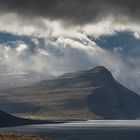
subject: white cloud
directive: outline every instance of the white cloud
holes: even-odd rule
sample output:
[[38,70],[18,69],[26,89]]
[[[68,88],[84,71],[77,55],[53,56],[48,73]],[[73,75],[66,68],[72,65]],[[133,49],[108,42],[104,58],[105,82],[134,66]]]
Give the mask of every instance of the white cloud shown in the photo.
[[29,47],[27,45],[23,44],[19,44],[19,45],[16,49],[16,50],[18,54],[21,53],[23,53],[21,52],[25,50]]
[[[12,73],[18,73],[31,72],[33,71],[41,73],[47,73],[45,74],[52,73],[60,73],[76,71],[85,69],[89,69],[99,65],[103,65],[109,69],[113,74],[117,80],[118,80],[129,88],[134,90],[136,91],[140,91],[139,87],[140,79],[139,69],[140,67],[139,59],[129,59],[128,62],[124,61],[124,56],[115,51],[114,52],[110,52],[99,47],[93,42],[91,42],[85,34],[79,34],[78,38],[73,36],[68,37],[63,35],[58,37],[54,40],[53,39],[52,41],[53,35],[52,38],[46,38],[46,44],[44,48],[42,48],[39,46],[35,47],[34,54],[28,47],[27,49],[27,45],[20,42],[17,43],[15,47],[5,46],[2,45],[0,48],[0,54],[1,62],[0,60],[1,72],[6,71]],[[131,67],[131,63],[139,67],[135,68]],[[3,71],[1,70],[4,69]]]
[[[33,40],[37,47],[35,49],[33,54],[29,48],[24,42],[16,42],[15,47],[12,47],[5,45],[0,46],[0,72],[11,72],[15,73],[31,71],[51,73],[60,73],[88,69],[98,65],[103,65],[107,67],[114,74],[116,79],[127,86],[127,87],[140,92],[139,84],[140,82],[140,76],[139,72],[140,66],[139,57],[135,58],[131,57],[128,59],[125,58],[125,51],[123,55],[119,54],[120,50],[122,52],[121,46],[116,48],[114,52],[110,52],[101,48],[97,46],[95,42],[92,41],[86,36],[91,35],[94,37],[98,37],[101,35],[111,35],[116,33],[116,31],[132,31],[137,39],[139,39],[140,30],[139,23],[127,22],[125,24],[117,21],[111,16],[108,18],[98,22],[86,25],[72,26],[64,26],[62,22],[58,21],[49,21],[51,20],[41,18],[37,19],[24,19],[14,14],[10,13],[5,15],[0,15],[0,30],[20,35],[39,36],[45,38],[46,42],[45,47],[41,48],[37,39],[33,37]],[[140,51],[138,48],[137,52]]]

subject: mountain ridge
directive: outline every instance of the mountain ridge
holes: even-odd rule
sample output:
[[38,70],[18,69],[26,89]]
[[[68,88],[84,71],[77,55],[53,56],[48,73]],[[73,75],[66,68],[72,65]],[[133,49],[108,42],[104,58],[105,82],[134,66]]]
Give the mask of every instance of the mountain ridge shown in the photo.
[[112,74],[103,66],[99,66],[92,69],[73,73],[65,74],[57,78],[50,80],[44,80],[31,86],[20,88],[14,89],[10,91],[15,98],[12,102],[17,103],[21,101],[30,105],[34,109],[25,111],[20,110],[20,112],[10,109],[11,113],[21,115],[31,116],[39,118],[42,117],[46,119],[61,120],[71,120],[76,119],[76,120],[105,119],[136,119],[140,117],[140,108],[139,110],[140,102],[140,96],[122,85],[114,79]]

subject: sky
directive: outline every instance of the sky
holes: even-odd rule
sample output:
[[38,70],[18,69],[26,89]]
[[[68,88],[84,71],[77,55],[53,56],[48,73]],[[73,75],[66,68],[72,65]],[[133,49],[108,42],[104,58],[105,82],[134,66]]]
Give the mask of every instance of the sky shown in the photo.
[[140,94],[140,86],[139,88],[140,79],[140,10],[139,6],[140,2],[139,0],[97,0],[38,0],[40,1],[32,0],[1,0],[0,3],[0,74],[19,73],[24,73],[33,72],[42,73],[48,75],[59,75],[63,73],[89,69],[100,65],[104,66],[111,71],[116,79],[121,83],[130,89]]

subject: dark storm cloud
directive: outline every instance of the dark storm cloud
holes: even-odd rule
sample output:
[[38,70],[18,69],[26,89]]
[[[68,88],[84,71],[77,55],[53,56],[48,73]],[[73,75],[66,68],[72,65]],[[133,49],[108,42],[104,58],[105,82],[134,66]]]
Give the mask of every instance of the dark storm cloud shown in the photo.
[[138,0],[0,0],[0,6],[1,12],[15,12],[19,14],[21,14],[25,16],[37,16],[46,17],[52,19],[57,19],[68,20],[75,23],[85,23],[97,20],[113,13],[116,17],[120,17],[121,15],[125,15],[131,18],[138,20],[140,17],[140,1]]

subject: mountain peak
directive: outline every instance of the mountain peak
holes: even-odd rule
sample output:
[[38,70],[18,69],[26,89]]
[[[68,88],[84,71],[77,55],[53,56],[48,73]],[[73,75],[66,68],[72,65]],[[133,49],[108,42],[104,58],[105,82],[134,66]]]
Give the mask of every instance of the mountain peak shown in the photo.
[[103,66],[100,66],[96,67],[85,72],[87,73],[91,76],[95,76],[98,77],[99,81],[102,81],[103,79],[107,82],[108,80],[108,82],[114,80],[114,79],[111,72]]
[[112,74],[107,70],[108,69],[103,66],[98,66],[92,69],[88,70],[88,72],[101,73],[108,73]]

